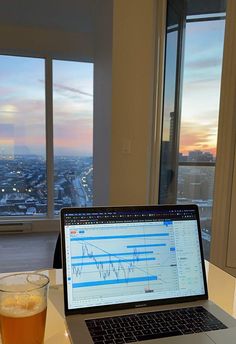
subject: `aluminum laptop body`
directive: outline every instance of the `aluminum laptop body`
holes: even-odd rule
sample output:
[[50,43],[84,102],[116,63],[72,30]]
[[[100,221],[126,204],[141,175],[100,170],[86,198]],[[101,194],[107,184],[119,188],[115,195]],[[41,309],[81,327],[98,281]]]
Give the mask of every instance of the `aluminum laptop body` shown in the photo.
[[[208,295],[201,239],[201,234],[198,210],[197,205],[159,205],[157,206],[93,207],[89,208],[65,208],[61,210],[61,232],[63,269],[64,301],[66,321],[72,344],[117,344],[124,343],[173,344],[206,344],[215,343],[236,344],[236,320],[230,316],[216,305],[208,300]],[[175,315],[187,310],[203,309],[211,314],[222,325],[221,329],[213,330],[196,333],[196,329],[190,333],[182,332],[177,335],[173,331],[171,336],[145,336],[146,329],[152,325],[144,319],[156,316],[156,311],[165,316],[168,311],[167,325],[169,329],[176,327]],[[124,321],[135,316],[143,319],[142,330],[128,336],[123,333],[117,334],[116,321]],[[109,320],[109,336],[105,336],[108,332],[107,327],[95,337],[98,322],[106,325]],[[89,330],[89,324],[96,327]],[[168,310],[173,310],[173,314],[169,315]],[[161,334],[163,328],[160,324]]]

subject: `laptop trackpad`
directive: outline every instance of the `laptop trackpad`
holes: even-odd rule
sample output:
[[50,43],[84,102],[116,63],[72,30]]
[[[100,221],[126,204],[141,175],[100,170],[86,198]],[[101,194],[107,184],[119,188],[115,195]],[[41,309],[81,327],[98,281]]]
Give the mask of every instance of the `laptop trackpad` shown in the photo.
[[215,342],[213,343],[220,344],[224,343],[231,344],[235,344],[236,342],[236,328],[234,327],[235,328],[231,328],[223,330],[208,332],[207,335]]
[[[168,337],[161,339],[151,340],[143,342],[140,342],[140,344],[144,343],[151,344],[197,344],[214,344],[214,341],[207,336],[206,334],[202,333],[196,333],[198,334],[185,335],[176,337]],[[224,343],[223,341],[221,344]],[[235,344],[235,340],[234,343]]]

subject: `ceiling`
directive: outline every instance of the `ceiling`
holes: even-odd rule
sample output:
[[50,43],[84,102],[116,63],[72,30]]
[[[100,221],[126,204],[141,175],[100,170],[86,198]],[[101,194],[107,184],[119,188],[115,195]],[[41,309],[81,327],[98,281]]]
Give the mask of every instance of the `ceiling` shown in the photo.
[[76,32],[94,32],[94,20],[96,0],[1,0],[0,21],[1,25],[15,25],[20,26],[53,29]]

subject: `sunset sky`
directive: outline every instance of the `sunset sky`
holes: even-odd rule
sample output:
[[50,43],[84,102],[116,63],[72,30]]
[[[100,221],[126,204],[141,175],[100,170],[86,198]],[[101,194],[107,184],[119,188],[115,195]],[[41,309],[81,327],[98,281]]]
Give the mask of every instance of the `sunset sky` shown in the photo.
[[[0,56],[0,154],[38,154],[45,155],[45,92],[44,59],[17,57]],[[54,150],[55,154],[66,155],[92,155],[93,131],[93,63],[86,63],[62,61],[53,61],[53,86],[54,130]]]
[[184,75],[183,79],[182,120],[180,139],[180,150],[183,154],[195,149],[210,151],[214,154],[216,149],[217,131],[219,109],[220,89],[220,85],[222,65],[224,30],[224,20],[217,20],[219,21],[192,23],[188,23],[186,28],[185,49]]
[[91,63],[68,62],[62,61],[54,61],[54,74],[53,78],[54,84],[54,91],[53,95],[54,99],[54,130],[55,154],[67,154],[92,155],[93,137],[93,64]]
[[[184,68],[183,81],[182,100],[181,105],[182,109],[181,116],[180,143],[179,151],[185,154],[193,150],[199,150],[211,152],[215,154],[216,148],[218,117],[219,112],[220,84],[222,64],[224,29],[224,20],[216,20],[218,21],[187,23],[186,29],[184,57]],[[168,34],[167,47],[167,61],[164,117],[163,140],[169,140],[169,134],[170,112],[174,111],[175,79],[176,49],[176,43],[177,35],[175,31]]]
[[[224,24],[223,19],[218,21],[191,23],[187,24],[186,30],[183,85],[180,142],[180,151],[185,154],[192,150],[198,149],[215,153],[216,148],[217,128],[219,105],[221,69],[223,48]],[[12,154],[16,153],[25,154],[38,154],[45,155],[45,91],[44,60],[35,58],[0,56],[0,154]],[[53,61],[53,100],[54,122],[54,150],[56,155],[92,155],[93,135],[93,64],[88,63],[61,61]],[[171,53],[167,60],[167,80],[172,82],[172,87],[166,90],[165,97],[165,116],[164,139],[168,140],[169,130],[169,115],[174,106],[169,102],[174,93],[174,79],[175,57],[174,50],[176,33],[172,32],[168,43],[172,48]]]

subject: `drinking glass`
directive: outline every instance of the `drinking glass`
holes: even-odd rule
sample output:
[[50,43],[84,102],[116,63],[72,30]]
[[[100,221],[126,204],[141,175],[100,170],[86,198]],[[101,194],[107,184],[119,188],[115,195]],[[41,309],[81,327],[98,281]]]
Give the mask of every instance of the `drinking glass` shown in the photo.
[[44,337],[47,306],[47,298],[49,282],[49,278],[45,275],[38,273],[16,273],[0,278],[0,330],[3,344],[42,344],[44,341]]

